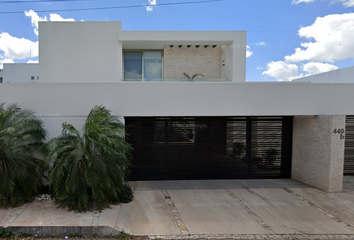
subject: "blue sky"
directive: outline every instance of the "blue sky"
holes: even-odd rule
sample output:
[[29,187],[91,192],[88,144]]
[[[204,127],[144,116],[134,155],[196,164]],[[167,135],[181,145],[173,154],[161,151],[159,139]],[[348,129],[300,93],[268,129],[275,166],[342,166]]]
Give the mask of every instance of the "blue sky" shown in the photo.
[[[90,0],[39,2],[32,2],[28,0],[24,0],[20,3],[2,3],[9,0],[0,0],[0,62],[35,62],[38,58],[38,37],[35,32],[37,21],[42,20],[111,21],[122,21],[122,30],[247,30],[247,36],[248,52],[246,76],[248,81],[287,81],[295,78],[354,65],[354,0],[227,0],[214,2],[163,6],[158,4],[191,2],[200,0]],[[133,5],[146,5],[134,8],[85,11],[71,11],[63,12],[54,10],[68,9],[120,6],[130,6]],[[13,14],[4,14],[4,12],[21,12]],[[48,12],[39,11],[53,10]]]

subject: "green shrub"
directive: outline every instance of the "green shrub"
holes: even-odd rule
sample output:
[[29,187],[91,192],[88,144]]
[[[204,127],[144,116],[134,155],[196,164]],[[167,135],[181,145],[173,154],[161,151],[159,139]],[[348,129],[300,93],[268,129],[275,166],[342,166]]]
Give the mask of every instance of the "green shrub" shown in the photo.
[[32,234],[21,232],[17,235],[23,237],[28,237],[32,236]]
[[46,137],[46,133],[43,127],[43,122],[36,118],[34,111],[21,109],[17,104],[11,104],[5,107],[3,102],[0,106],[0,206],[17,206],[32,200],[37,194],[42,185],[44,166],[44,161],[40,158],[43,147],[43,142]]
[[128,233],[127,233],[123,230],[118,234],[117,238],[122,240],[129,239],[133,238],[135,236],[133,236]]
[[0,229],[0,238],[4,237],[2,238],[8,238],[12,236],[13,235],[11,231],[6,231],[5,229],[1,228]]
[[131,188],[128,184],[124,184],[123,187],[120,198],[120,202],[123,203],[128,203],[132,201],[133,199],[133,192]]
[[76,211],[101,210],[107,207],[111,204],[119,203],[125,182],[126,169],[129,169],[131,147],[125,140],[125,127],[116,116],[111,115],[111,112],[104,107],[100,106],[95,106],[88,115],[81,134],[72,124],[62,123],[63,130],[61,135],[48,143],[48,147],[50,151],[47,159],[51,170],[49,176],[49,180],[50,192],[60,206]]
[[82,238],[83,236],[79,234],[75,233],[73,233],[69,234],[69,237],[72,238]]

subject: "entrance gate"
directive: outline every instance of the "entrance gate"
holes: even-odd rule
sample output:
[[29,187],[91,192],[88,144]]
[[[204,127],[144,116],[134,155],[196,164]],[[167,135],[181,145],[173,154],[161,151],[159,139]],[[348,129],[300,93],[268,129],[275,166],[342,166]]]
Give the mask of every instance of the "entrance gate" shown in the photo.
[[292,137],[292,117],[155,117],[126,117],[125,122],[128,135],[127,140],[134,146],[130,180],[183,180],[202,179],[283,178],[291,178]]

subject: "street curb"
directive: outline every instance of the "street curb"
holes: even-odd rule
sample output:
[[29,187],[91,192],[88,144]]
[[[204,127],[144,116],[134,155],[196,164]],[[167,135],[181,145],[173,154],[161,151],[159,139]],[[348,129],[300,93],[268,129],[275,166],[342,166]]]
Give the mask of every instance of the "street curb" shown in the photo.
[[103,226],[44,226],[40,227],[36,226],[11,226],[3,229],[7,231],[11,231],[14,234],[27,233],[36,236],[67,236],[71,234],[73,235],[90,236],[96,235],[99,236],[108,236],[117,235],[121,232],[111,227]]
[[[155,240],[203,240],[207,239],[214,240],[231,240],[235,239],[242,240],[291,240],[322,240],[326,239],[331,240],[347,240],[354,239],[354,234],[181,234],[179,235],[147,235],[148,239]],[[97,237],[114,236],[118,235],[121,232],[109,226],[95,226],[97,227],[89,226],[45,226],[41,227],[27,226],[12,226],[3,229],[10,231],[15,234],[25,233],[40,237],[55,236],[67,236],[71,235],[90,236],[96,235]]]

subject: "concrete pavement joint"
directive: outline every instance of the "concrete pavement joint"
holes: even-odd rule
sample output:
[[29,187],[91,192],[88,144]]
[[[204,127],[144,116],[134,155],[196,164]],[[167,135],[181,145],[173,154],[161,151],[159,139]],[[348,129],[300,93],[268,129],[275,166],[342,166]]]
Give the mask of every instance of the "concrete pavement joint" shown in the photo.
[[267,199],[263,196],[261,195],[249,188],[244,186],[242,186],[242,187],[252,194],[263,200],[270,205],[274,207],[277,207],[273,205],[272,202]]
[[12,224],[29,205],[31,203],[27,203],[25,204],[20,207],[19,208],[16,212],[14,212],[6,222],[3,227],[6,228],[11,226]]
[[91,226],[97,227],[99,224],[100,219],[101,217],[101,213],[99,212],[94,212],[92,221]]
[[188,235],[189,233],[189,232],[178,211],[167,190],[162,190],[163,195],[165,200],[168,205],[171,212],[180,230],[183,235]]
[[244,210],[254,219],[266,230],[271,233],[275,233],[275,231],[267,224],[251,209],[240,199],[232,192],[228,189],[225,189],[225,190]]
[[326,215],[326,216],[343,225],[351,229],[352,230],[354,230],[354,227],[351,225],[345,222],[339,218],[328,212],[324,209],[320,207],[308,200],[298,194],[287,188],[284,188],[285,191],[292,195],[296,197],[301,201],[308,204],[309,205],[319,211]]

